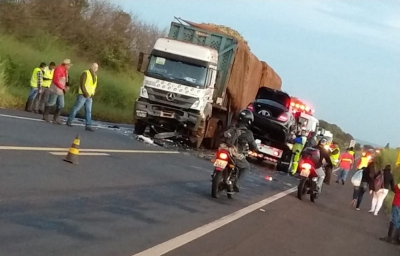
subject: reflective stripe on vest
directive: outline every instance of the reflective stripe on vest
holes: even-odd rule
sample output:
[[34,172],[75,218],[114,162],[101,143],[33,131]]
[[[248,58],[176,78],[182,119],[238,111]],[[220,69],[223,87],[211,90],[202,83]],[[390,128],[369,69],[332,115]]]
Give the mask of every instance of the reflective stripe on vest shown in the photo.
[[[97,76],[95,76],[95,78],[96,82],[93,83],[91,72],[88,70],[83,71],[86,72],[86,78],[85,85],[84,85],[88,94],[91,96],[92,96],[96,93],[95,92],[97,85]],[[80,87],[79,88],[79,94],[83,94],[83,93]]]
[[40,72],[41,72],[43,71],[39,68],[35,68],[33,71],[31,79],[30,84],[31,87],[35,88],[39,87],[37,86],[38,84],[38,77],[37,73]]
[[347,158],[343,158],[342,161],[352,162],[352,159]]
[[43,80],[43,87],[49,88],[51,84],[54,72],[54,69],[50,70],[47,66],[44,71],[44,73],[43,77],[46,78],[51,79],[49,80]]

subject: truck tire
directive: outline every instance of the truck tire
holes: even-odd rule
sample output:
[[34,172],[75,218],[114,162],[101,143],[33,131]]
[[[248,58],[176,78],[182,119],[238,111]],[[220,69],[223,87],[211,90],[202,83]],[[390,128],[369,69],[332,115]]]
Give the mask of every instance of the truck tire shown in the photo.
[[210,138],[204,139],[204,144],[206,148],[212,150],[216,149],[220,146],[221,142],[221,138],[223,131],[223,125],[222,123],[218,123],[217,127],[212,138]]
[[146,129],[147,125],[147,124],[142,121],[138,120],[139,121],[136,121],[134,128],[134,133],[137,135],[143,135]]

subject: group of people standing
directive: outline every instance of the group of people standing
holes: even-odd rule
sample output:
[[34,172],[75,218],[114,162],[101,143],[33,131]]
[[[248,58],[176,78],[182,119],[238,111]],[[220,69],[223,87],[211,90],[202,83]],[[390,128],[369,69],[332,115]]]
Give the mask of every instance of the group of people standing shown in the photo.
[[[59,66],[56,66],[55,62],[51,62],[48,66],[43,62],[36,68],[33,71],[30,83],[30,92],[25,107],[25,111],[43,114],[43,121],[51,122],[49,115],[52,109],[54,109],[54,113],[52,122],[59,125],[63,124],[59,118],[65,105],[65,95],[69,90],[69,76],[68,72],[72,65],[71,60],[66,58]],[[89,69],[83,71],[80,77],[80,83],[76,102],[68,117],[66,124],[71,127],[73,120],[82,107],[85,106],[85,118],[86,122],[85,129],[89,131],[93,131],[91,118],[92,100],[96,90],[98,81],[97,77],[98,65],[97,63],[92,63]]]
[[[394,194],[394,198],[392,204],[392,215],[388,233],[386,237],[381,238],[382,241],[396,244],[400,244],[399,238],[400,232],[400,184],[396,185],[392,173],[391,165],[387,165],[381,170],[376,170],[376,164],[371,154],[367,153],[363,153],[357,165],[358,175],[357,173],[352,177],[354,178],[359,175],[359,181],[352,181],[354,186],[353,195],[353,199],[351,203],[352,207],[355,207],[358,212],[364,195],[368,190],[372,197],[371,207],[369,212],[375,216],[379,214],[385,199],[391,190]],[[343,185],[355,159],[353,158],[348,149],[340,158],[340,173],[337,182],[341,180]]]

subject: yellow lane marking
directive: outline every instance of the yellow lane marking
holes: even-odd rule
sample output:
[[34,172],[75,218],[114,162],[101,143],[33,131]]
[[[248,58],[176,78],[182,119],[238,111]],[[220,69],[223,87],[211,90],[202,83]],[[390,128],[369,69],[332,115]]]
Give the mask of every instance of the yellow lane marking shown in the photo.
[[[161,154],[176,154],[180,152],[176,151],[171,151],[149,150],[128,150],[108,149],[79,149],[80,152],[93,152],[114,153],[140,153]],[[27,151],[69,151],[70,148],[63,148],[41,147],[29,147],[7,146],[0,146],[0,150],[6,150]]]
[[[98,153],[92,152],[94,153],[88,152],[89,153],[82,152],[78,154],[80,155],[78,156],[110,156],[110,154],[104,153]],[[50,154],[60,156],[66,155],[66,152],[49,152]]]

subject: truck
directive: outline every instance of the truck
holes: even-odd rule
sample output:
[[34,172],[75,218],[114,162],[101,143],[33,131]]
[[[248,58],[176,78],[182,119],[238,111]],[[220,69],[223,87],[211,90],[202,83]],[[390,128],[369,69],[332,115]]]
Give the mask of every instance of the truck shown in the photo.
[[138,98],[135,102],[133,117],[135,121],[135,134],[143,134],[148,126],[152,133],[159,137],[186,137],[196,149],[202,144],[210,149],[218,147],[221,132],[231,124],[239,110],[245,108],[254,98],[260,86],[281,89],[282,80],[267,63],[258,60],[244,41],[224,33],[207,24],[199,24],[177,18],[177,22],[171,22],[170,30],[167,37],[158,39],[150,53],[140,53],[137,67],[138,71],[145,74]]

